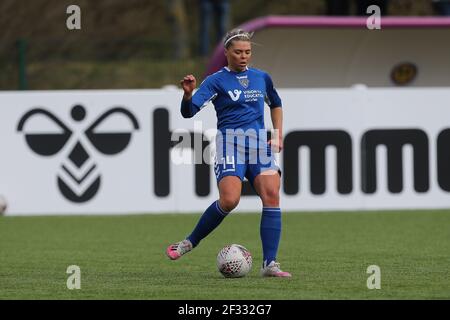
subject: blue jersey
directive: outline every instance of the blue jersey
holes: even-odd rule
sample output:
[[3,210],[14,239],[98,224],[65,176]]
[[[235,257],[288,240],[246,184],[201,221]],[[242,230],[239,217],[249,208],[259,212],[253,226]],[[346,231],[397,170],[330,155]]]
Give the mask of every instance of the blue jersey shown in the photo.
[[226,129],[253,129],[258,131],[264,128],[264,101],[272,108],[282,106],[281,100],[277,92],[274,87],[271,77],[264,71],[252,68],[248,68],[242,72],[237,72],[231,71],[227,66],[217,72],[207,77],[201,84],[192,98],[192,116],[203,108],[210,102],[214,104],[218,119],[217,128],[224,133]]
[[235,72],[225,67],[206,78],[201,84],[190,101],[182,101],[181,112],[184,117],[191,117],[211,102],[214,104],[218,120],[218,133],[216,137],[216,156],[214,170],[218,181],[228,175],[237,176],[242,180],[246,177],[252,184],[256,176],[267,170],[280,171],[270,147],[267,142],[267,137],[264,125],[264,108],[265,102],[272,108],[282,106],[281,100],[270,77],[266,72],[251,67],[242,72]]

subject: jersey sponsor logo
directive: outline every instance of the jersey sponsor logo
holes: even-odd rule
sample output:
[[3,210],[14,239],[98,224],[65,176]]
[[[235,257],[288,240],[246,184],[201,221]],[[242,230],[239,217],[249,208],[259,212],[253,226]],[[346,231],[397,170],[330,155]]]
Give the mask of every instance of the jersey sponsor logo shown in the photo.
[[245,90],[244,93],[245,102],[254,102],[258,101],[259,98],[264,98],[264,95],[261,90]]
[[228,91],[228,93],[233,101],[238,101],[242,92],[243,91],[235,89],[232,93],[232,91]]

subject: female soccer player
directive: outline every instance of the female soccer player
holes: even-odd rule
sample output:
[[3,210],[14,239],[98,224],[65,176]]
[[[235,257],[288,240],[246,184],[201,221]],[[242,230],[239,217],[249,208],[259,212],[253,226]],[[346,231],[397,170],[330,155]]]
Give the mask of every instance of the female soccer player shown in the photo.
[[[196,87],[196,78],[192,75],[187,75],[181,82],[184,93],[181,105],[181,115],[186,118],[192,117],[210,102],[214,104],[218,120],[218,133],[216,139],[216,153],[215,170],[219,191],[219,199],[211,204],[203,214],[192,232],[187,238],[168,247],[166,253],[170,259],[175,260],[196,247],[202,239],[212,232],[239,203],[244,176],[248,179],[261,199],[263,207],[260,228],[263,253],[263,264],[260,274],[265,277],[291,277],[290,273],[282,271],[276,259],[281,233],[281,212],[279,206],[280,170],[271,151],[279,152],[282,148],[282,104],[269,75],[263,71],[248,67],[252,53],[251,42],[251,34],[236,28],[225,35],[223,42],[228,65],[205,79],[193,96],[193,92]],[[276,137],[268,142],[264,125],[264,104],[265,100],[271,109],[271,117]]]

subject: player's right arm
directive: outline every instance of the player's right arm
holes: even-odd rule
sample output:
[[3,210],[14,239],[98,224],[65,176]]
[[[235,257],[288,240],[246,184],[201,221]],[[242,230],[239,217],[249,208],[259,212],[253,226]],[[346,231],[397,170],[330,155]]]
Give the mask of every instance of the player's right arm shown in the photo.
[[187,75],[180,82],[182,88],[184,92],[183,97],[181,104],[181,113],[184,118],[190,118],[192,117],[210,102],[216,98],[217,96],[216,90],[215,90],[210,78],[205,79],[201,84],[195,94],[192,94],[196,87],[196,78],[192,75]]

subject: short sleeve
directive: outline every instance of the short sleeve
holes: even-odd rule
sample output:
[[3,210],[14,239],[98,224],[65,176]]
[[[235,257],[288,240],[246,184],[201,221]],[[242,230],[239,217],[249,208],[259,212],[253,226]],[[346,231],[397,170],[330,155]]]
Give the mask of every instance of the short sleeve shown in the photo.
[[198,89],[195,93],[192,98],[192,102],[194,106],[200,110],[217,97],[217,93],[214,87],[212,79],[208,77],[201,83]]
[[278,107],[282,107],[282,102],[275,88],[274,87],[272,80],[268,73],[264,74],[266,86],[266,96],[265,98],[266,102],[270,108]]

